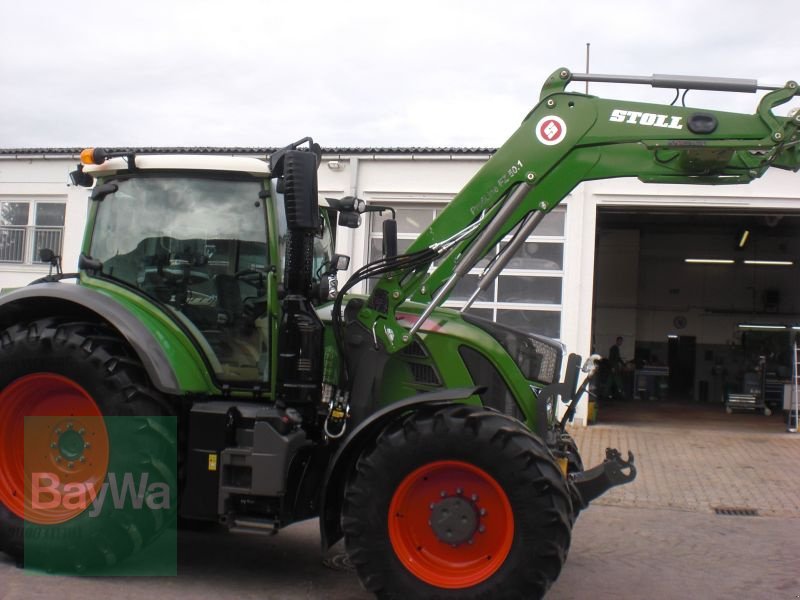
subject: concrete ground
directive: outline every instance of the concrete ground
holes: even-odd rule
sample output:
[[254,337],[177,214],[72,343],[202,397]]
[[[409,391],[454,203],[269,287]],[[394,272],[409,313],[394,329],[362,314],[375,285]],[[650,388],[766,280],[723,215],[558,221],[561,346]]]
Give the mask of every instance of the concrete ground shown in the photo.
[[[635,452],[639,475],[634,483],[607,493],[582,514],[575,525],[569,559],[547,599],[651,599],[724,598],[795,599],[800,597],[800,434],[787,434],[780,419],[744,414],[725,415],[721,407],[660,405],[643,412],[638,404],[602,408],[598,425],[573,431],[588,466],[600,461],[607,445]],[[76,579],[25,574],[0,557],[0,599],[113,597],[175,599],[231,597],[281,599],[356,599],[372,597],[361,589],[355,575],[342,567],[337,547],[326,567],[321,559],[316,521],[293,526],[271,538],[222,536],[209,532],[185,532],[180,536],[178,578]],[[753,513],[751,517],[716,513],[714,509]]]
[[757,510],[759,515],[800,518],[800,433],[787,433],[781,414],[767,417],[750,413],[726,414],[721,405],[664,403],[660,405],[631,404],[615,404],[600,411],[598,425],[572,430],[585,464],[594,465],[601,461],[606,447],[615,447],[624,453],[628,448],[634,452],[639,475],[633,483],[612,490],[600,498],[596,504],[641,508],[662,508],[703,513],[713,512],[715,508],[741,508]]
[[635,452],[638,478],[629,485],[613,489],[595,502],[579,519],[573,532],[573,547],[562,575],[548,594],[548,598],[649,598],[653,599],[704,598],[800,598],[800,434],[787,433],[782,415],[767,417],[750,413],[726,414],[721,405],[664,403],[659,405],[619,404],[601,409],[598,424],[572,431],[587,465],[599,463],[607,446]]

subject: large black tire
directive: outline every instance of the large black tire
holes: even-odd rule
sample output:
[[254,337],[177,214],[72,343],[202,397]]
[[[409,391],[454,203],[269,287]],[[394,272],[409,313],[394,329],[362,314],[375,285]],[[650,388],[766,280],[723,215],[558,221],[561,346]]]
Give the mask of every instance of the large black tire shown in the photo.
[[[136,428],[135,438],[124,453],[110,448],[110,462],[117,472],[147,473],[151,481],[167,482],[169,488],[171,508],[177,503],[177,465],[164,463],[163,457],[176,454],[176,431],[155,417],[171,416],[173,412],[168,401],[152,387],[142,366],[131,349],[110,327],[95,322],[75,322],[65,318],[49,318],[15,325],[0,333],[0,403],[4,400],[3,392],[13,383],[30,376],[55,376],[62,381],[74,382],[90,395],[103,417],[129,417]],[[0,549],[27,566],[65,573],[100,572],[116,565],[153,541],[174,522],[175,509],[165,512],[139,510],[132,519],[130,511],[111,511],[109,518],[88,519],[86,512],[57,527],[37,527],[36,536],[26,535],[24,520],[3,504],[0,497]]]
[[[568,551],[574,512],[567,484],[545,444],[513,418],[483,408],[463,405],[413,413],[389,426],[360,457],[346,485],[342,522],[347,551],[365,588],[383,598],[538,598],[544,595],[559,574]],[[495,565],[487,571],[478,558]],[[461,522],[447,520],[455,514]],[[442,542],[444,538],[455,540],[455,544]],[[480,487],[484,492],[472,495]]]

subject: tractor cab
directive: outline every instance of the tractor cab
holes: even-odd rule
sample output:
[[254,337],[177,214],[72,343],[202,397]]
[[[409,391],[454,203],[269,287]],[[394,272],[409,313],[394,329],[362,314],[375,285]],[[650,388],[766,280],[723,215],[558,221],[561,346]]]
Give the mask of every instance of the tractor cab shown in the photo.
[[[267,387],[275,368],[271,359],[280,299],[284,296],[283,279],[287,250],[288,228],[283,194],[272,178],[269,164],[259,159],[215,156],[128,155],[109,158],[96,165],[85,165],[81,173],[98,180],[91,194],[90,221],[80,261],[82,283],[111,282],[160,306],[192,339],[212,367],[216,380],[229,385]],[[327,216],[323,211],[313,238],[312,282],[321,302],[335,289],[335,265],[331,268],[334,243]]]

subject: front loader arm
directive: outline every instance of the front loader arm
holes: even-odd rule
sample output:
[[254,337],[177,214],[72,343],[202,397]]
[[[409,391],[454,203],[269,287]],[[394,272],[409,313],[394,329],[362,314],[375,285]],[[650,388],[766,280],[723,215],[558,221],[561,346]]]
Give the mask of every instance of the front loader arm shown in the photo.
[[[797,83],[791,82],[764,95],[754,115],[644,103],[610,100],[564,91],[574,74],[559,68],[545,83],[539,104],[526,116],[519,128],[466,185],[410,247],[407,254],[433,247],[441,254],[432,271],[428,263],[392,272],[381,279],[358,318],[390,352],[403,348],[434,308],[444,302],[454,286],[492,246],[517,228],[520,240],[527,236],[536,224],[582,181],[633,176],[645,182],[704,184],[748,183],[772,167],[797,171],[800,167],[800,111],[789,117],[775,116],[773,109],[798,95]],[[725,80],[717,78],[668,78],[669,83],[699,89],[741,91],[741,80]],[[410,331],[395,320],[395,309],[407,299],[427,303],[427,309]],[[625,83],[656,83],[649,81],[629,81],[636,78],[619,78]]]

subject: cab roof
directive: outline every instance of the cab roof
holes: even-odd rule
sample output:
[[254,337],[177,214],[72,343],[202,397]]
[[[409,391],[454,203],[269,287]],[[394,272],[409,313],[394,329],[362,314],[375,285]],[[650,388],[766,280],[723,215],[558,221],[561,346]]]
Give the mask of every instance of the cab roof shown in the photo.
[[[135,170],[180,170],[235,172],[265,177],[270,175],[270,168],[266,161],[250,157],[242,157],[207,155],[157,155],[135,154]],[[111,158],[99,165],[84,165],[84,171],[96,177],[112,175],[118,172],[134,170],[129,163],[128,156]]]

